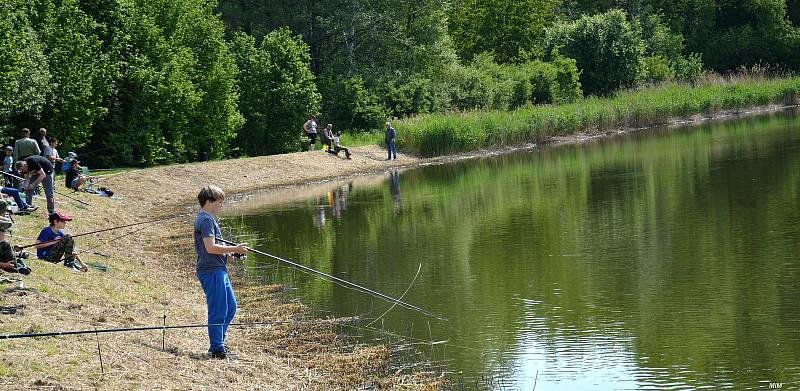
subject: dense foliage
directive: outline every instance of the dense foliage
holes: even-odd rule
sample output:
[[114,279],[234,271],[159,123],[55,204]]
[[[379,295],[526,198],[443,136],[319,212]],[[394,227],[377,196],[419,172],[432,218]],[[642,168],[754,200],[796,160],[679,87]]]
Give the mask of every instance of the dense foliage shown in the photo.
[[6,0],[0,3],[0,130],[7,141],[17,137],[19,129],[44,127],[91,163],[103,165],[148,165],[196,160],[200,156],[213,158],[291,152],[299,149],[300,125],[309,114],[317,114],[320,123],[332,123],[339,130],[356,132],[379,129],[387,118],[480,110],[514,110],[530,106],[576,102],[584,96],[613,94],[622,89],[675,81],[696,83],[707,70],[723,72],[768,64],[790,72],[800,67],[800,2],[793,0],[702,1],[648,0],[634,2],[615,0],[480,0],[367,0],[271,1],[209,0]]
[[314,113],[319,109],[320,97],[314,83],[314,77],[307,65],[309,61],[307,45],[297,37],[292,37],[288,29],[283,28],[269,33],[256,47],[255,39],[244,33],[238,33],[232,38],[231,49],[239,69],[238,87],[241,94],[239,108],[246,121],[246,126],[239,131],[236,143],[247,155],[273,154],[295,151],[300,144],[300,124],[305,122],[307,113]]

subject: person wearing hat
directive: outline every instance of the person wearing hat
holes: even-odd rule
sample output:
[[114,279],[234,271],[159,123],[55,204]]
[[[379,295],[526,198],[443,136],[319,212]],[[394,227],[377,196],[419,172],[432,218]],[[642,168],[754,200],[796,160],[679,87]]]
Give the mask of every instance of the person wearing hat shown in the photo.
[[[326,128],[322,131],[320,138],[321,138],[321,142],[323,145],[323,149],[330,151],[333,146],[332,143],[333,139],[332,124],[327,124]],[[324,147],[327,146],[327,148]]]
[[73,160],[77,158],[77,154],[75,152],[71,151],[69,152],[68,152],[67,156],[63,161],[61,169],[61,171],[65,173],[70,167],[72,159]]
[[5,147],[5,154],[3,162],[3,172],[7,173],[11,173],[13,166],[14,161],[13,158],[13,147],[9,145]]
[[5,147],[5,155],[3,161],[3,165],[2,172],[8,175],[4,175],[4,183],[3,181],[5,187],[16,187],[12,175],[14,174],[13,167],[14,160],[13,155],[13,147],[9,145]]
[[10,243],[6,241],[6,233],[13,225],[13,221],[4,217],[0,217],[0,269],[7,272],[18,273],[25,275],[30,274],[31,270],[27,267],[21,261],[16,259],[13,249]]
[[71,217],[59,211],[55,211],[49,215],[48,219],[50,224],[48,227],[44,227],[37,238],[34,246],[37,250],[37,258],[52,263],[60,263],[63,257],[64,266],[77,269],[86,272],[88,269],[80,260],[74,250],[74,241],[72,237],[64,233],[63,230],[66,226],[66,222],[73,221]]
[[5,234],[13,225],[12,221],[4,217],[0,217],[0,270],[11,272],[17,271],[11,246],[6,240]]
[[70,168],[66,171],[65,176],[65,186],[70,189],[77,191],[80,191],[85,183],[87,182],[87,178],[83,175],[79,160],[73,159],[70,163]]

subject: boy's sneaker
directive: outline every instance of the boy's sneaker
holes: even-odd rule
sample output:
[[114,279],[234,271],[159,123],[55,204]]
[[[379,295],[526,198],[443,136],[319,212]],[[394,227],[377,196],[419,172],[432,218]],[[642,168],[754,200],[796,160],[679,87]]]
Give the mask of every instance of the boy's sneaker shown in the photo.
[[229,357],[228,353],[223,349],[224,350],[210,351],[206,354],[210,357],[208,358],[217,359],[228,359]]
[[228,358],[233,359],[234,359],[238,357],[238,354],[230,350],[229,349],[227,346],[223,345],[223,350],[228,357]]
[[39,208],[38,206],[30,205],[22,209],[24,211],[31,212],[35,211]]

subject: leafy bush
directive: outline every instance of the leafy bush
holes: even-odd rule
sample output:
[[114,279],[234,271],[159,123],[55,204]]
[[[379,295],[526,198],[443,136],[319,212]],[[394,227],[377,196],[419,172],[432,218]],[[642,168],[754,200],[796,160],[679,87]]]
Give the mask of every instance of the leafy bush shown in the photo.
[[591,16],[584,16],[574,22],[558,24],[547,31],[544,45],[548,54],[556,50],[563,56],[575,59],[577,66],[581,71],[580,81],[586,94],[607,95],[619,89],[634,86],[638,77],[644,49],[644,44],[640,32],[626,20],[626,13],[621,10],[611,10],[605,13]]
[[376,94],[366,88],[364,80],[359,76],[335,79],[330,74],[320,82],[323,96],[323,112],[325,116],[324,121],[335,124],[338,128],[356,131],[366,131],[380,128],[387,118],[388,110],[380,101]]
[[385,89],[378,92],[383,96],[386,105],[394,117],[405,117],[420,114],[438,112],[444,110],[449,107],[450,99],[443,87],[443,83],[435,83],[429,78],[419,75],[413,75],[406,78],[401,78],[381,82]]
[[658,84],[665,81],[672,80],[674,76],[674,73],[668,60],[662,55],[647,56],[643,60],[641,75],[641,81],[648,84]]
[[699,54],[693,53],[685,57],[681,56],[672,61],[671,67],[672,65],[676,79],[692,83],[696,83],[701,78],[705,72],[702,60]]
[[316,88],[313,75],[307,65],[310,59],[308,46],[298,37],[292,37],[288,29],[280,29],[270,33],[263,38],[260,46],[256,47],[255,39],[243,33],[235,34],[230,46],[239,68],[238,84],[240,92],[239,108],[246,120],[244,127],[239,131],[236,141],[247,155],[271,154],[295,151],[299,149],[300,128],[308,116],[318,111],[321,98]]

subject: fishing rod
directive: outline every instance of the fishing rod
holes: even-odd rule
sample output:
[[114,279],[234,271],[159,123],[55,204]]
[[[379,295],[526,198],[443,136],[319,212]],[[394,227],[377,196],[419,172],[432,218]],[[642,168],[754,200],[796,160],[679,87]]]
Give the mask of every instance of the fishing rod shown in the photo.
[[[88,203],[78,199],[72,197],[62,193],[55,189],[55,185],[52,191],[57,194],[68,199],[75,201],[87,206],[92,206],[92,205]],[[11,177],[16,179],[24,181],[25,179],[21,177],[6,172],[2,172],[3,174]]]
[[86,330],[79,330],[59,331],[38,333],[16,334],[12,334],[0,335],[0,340],[28,338],[64,336],[71,335],[110,333],[137,331],[162,330],[173,329],[202,328],[213,326],[246,326],[271,325],[301,323],[320,323],[325,321],[318,321],[300,322],[292,320],[282,321],[279,320],[275,321],[256,322],[240,323],[220,323],[198,324],[191,324],[168,326],[148,326],[136,327],[114,328]]
[[[136,226],[144,224],[154,223],[176,219],[185,215],[177,215],[171,217],[156,219],[135,223],[107,228],[73,235],[69,236],[73,238],[105,232],[124,228]],[[19,249],[22,249],[35,246],[37,245],[50,243],[62,240],[59,238],[48,241],[30,244],[23,246],[18,246]]]
[[[320,276],[345,287],[352,288],[361,292],[380,298],[384,300],[421,313],[439,320],[450,321],[446,318],[413,305],[379,292],[329,274],[322,272],[301,264],[288,260],[279,257],[268,253],[244,246],[248,250],[260,255],[268,257],[287,264],[310,274]],[[215,239],[230,245],[237,246],[240,245],[220,238]]]

